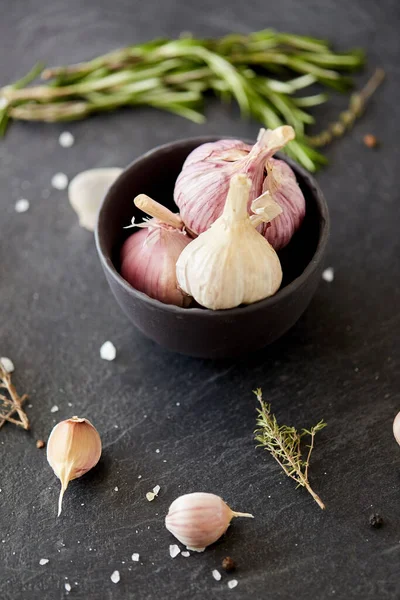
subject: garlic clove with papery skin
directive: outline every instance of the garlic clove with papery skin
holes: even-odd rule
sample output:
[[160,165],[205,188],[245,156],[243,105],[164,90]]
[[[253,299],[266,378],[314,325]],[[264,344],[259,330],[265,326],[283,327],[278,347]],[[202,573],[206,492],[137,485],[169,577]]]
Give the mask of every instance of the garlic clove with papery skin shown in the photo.
[[276,251],[280,249],[289,243],[293,235],[299,228],[305,216],[306,210],[305,198],[294,173],[291,168],[285,161],[273,158],[270,158],[266,164],[267,176],[264,181],[263,188],[263,192],[268,192],[273,200],[282,208],[282,214],[271,222],[268,227],[264,225],[260,230]]
[[108,190],[124,169],[118,168],[97,168],[84,171],[75,176],[70,183],[68,189],[69,202],[79,217],[79,224],[90,231],[94,231],[96,224],[98,212],[103,199]]
[[[176,268],[178,284],[185,293],[194,297],[199,304],[213,310],[234,308],[242,304],[250,304],[272,295],[279,289],[282,279],[282,270],[278,256],[266,239],[255,229],[249,216],[247,208],[251,182],[245,174],[236,174],[231,180],[223,214],[213,224],[209,229],[201,234],[183,250],[177,261]],[[281,210],[267,194],[257,200],[257,216],[263,221],[277,215]],[[263,200],[268,204],[268,208],[263,209]]]
[[61,513],[63,496],[68,485],[69,481],[80,477],[86,473],[96,465],[100,458],[102,450],[102,446],[100,437],[96,429],[87,419],[74,416],[57,424],[53,429],[47,443],[47,459],[55,474],[60,479],[61,485],[58,507],[58,517]]
[[189,549],[200,552],[210,545],[218,540],[226,531],[233,517],[245,517],[254,518],[251,514],[232,511],[228,505],[217,495],[209,493],[190,493],[177,498],[170,506],[165,520],[166,528],[183,544]]
[[400,445],[400,411],[396,416],[393,423],[393,433],[396,440],[399,445]]

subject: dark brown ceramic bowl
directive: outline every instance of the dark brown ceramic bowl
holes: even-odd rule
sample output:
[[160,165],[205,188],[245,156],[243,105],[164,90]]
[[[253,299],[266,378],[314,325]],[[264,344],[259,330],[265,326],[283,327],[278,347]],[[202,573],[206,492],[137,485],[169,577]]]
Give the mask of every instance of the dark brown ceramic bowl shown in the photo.
[[282,156],[291,166],[304,193],[307,207],[305,219],[300,229],[293,237],[289,245],[279,253],[284,276],[281,288],[274,296],[253,304],[232,309],[215,311],[199,308],[182,308],[164,304],[135,289],[119,275],[119,254],[122,243],[133,232],[122,228],[131,222],[132,215],[140,219],[143,215],[133,204],[133,198],[140,193],[145,193],[177,212],[172,198],[175,181],[188,154],[201,144],[222,138],[215,137],[201,137],[183,140],[160,146],[140,157],[124,170],[107,193],[100,210],[96,231],[96,245],[107,280],[118,303],[137,328],[147,336],[170,350],[198,357],[221,358],[236,356],[256,350],[276,340],[292,327],[309,304],[320,279],[329,232],[329,220],[328,209],[322,193],[312,176],[296,163]]

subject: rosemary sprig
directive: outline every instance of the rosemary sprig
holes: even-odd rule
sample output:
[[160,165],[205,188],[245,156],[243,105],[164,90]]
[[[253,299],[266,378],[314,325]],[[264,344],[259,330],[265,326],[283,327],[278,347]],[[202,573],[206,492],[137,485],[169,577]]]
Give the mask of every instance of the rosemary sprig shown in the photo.
[[[267,127],[275,127],[289,122],[295,129],[297,138],[287,146],[287,153],[312,171],[327,160],[313,147],[326,144],[349,128],[361,113],[370,94],[362,92],[352,96],[349,110],[341,114],[338,122],[319,135],[308,138],[306,128],[315,121],[309,108],[327,101],[328,96],[321,92],[307,93],[306,89],[316,84],[347,92],[353,83],[348,73],[361,67],[364,61],[363,53],[358,50],[336,54],[325,41],[303,36],[265,30],[247,35],[232,34],[218,39],[196,39],[189,36],[175,40],[161,39],[116,50],[89,61],[73,65],[45,69],[41,74],[45,84],[26,87],[38,70],[18,82],[0,89],[0,135],[5,132],[9,118],[52,122],[84,118],[93,113],[113,110],[122,106],[149,105],[178,114],[197,123],[203,122],[202,103],[207,92],[212,91],[224,100],[236,100],[243,116],[251,116]],[[376,89],[379,77],[369,86],[369,90]]]
[[[325,422],[321,421],[308,430],[303,428],[300,433],[293,427],[282,425],[278,425],[276,418],[271,412],[271,406],[263,401],[261,388],[254,391],[261,407],[256,409],[258,414],[257,423],[258,428],[255,431],[255,439],[259,445],[269,451],[282,468],[288,477],[294,479],[299,486],[305,487],[319,505],[321,509],[325,509],[325,505],[320,498],[313,490],[310,485],[308,476],[310,459],[314,446],[314,439],[317,432],[321,430],[326,426]],[[301,443],[305,435],[311,438],[308,447],[308,451],[304,460]]]
[[[11,379],[11,375],[4,367],[0,360],[0,388],[5,389],[9,396],[0,393],[0,402],[2,405],[0,412],[0,429],[7,421],[28,430],[30,426],[28,418],[22,407],[24,402],[28,397],[26,394],[19,396]],[[19,419],[12,417],[17,412]]]

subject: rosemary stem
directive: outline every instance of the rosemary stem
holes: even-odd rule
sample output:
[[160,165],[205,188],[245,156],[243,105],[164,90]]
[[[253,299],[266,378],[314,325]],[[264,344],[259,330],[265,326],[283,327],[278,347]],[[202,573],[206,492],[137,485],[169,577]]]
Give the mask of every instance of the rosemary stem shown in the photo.
[[319,496],[315,493],[308,482],[306,484],[305,482],[305,487],[310,494],[314,499],[323,511],[326,507],[325,505]]

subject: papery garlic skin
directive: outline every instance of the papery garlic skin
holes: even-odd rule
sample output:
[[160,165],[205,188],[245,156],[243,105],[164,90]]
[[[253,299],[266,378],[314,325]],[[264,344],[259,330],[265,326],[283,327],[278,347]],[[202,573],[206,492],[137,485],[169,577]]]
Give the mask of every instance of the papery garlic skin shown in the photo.
[[177,179],[174,192],[174,199],[180,210],[181,216],[187,227],[196,234],[206,231],[217,218],[222,214],[231,178],[235,173],[244,173],[252,180],[249,198],[249,211],[252,201],[261,195],[264,179],[264,168],[266,161],[270,158],[287,143],[296,137],[292,126],[283,126],[273,130],[261,130],[256,144],[252,147],[237,140],[222,140],[212,143],[205,144],[194,150],[187,158]]
[[306,208],[305,198],[297,182],[296,177],[291,168],[285,161],[277,159],[271,158],[266,162],[267,174],[263,184],[263,192],[268,192],[273,200],[282,208],[282,213],[269,224],[261,226],[260,230],[275,250],[279,250],[289,243],[293,235],[299,228],[305,216]]
[[190,493],[177,498],[170,506],[165,520],[166,528],[183,544],[190,550],[198,551],[202,551],[208,546],[218,540],[226,531],[233,517],[247,517],[254,518],[252,514],[234,512],[229,507],[220,497],[210,493]]
[[178,283],[182,290],[203,306],[214,310],[234,308],[242,304],[251,304],[272,295],[279,289],[282,279],[282,270],[278,256],[270,244],[253,226],[247,211],[247,206],[251,183],[246,174],[237,174],[232,178],[223,214],[215,222],[209,229],[200,235],[183,250],[177,262],[176,269]]
[[133,234],[125,241],[121,250],[121,275],[136,289],[164,303],[184,307],[191,303],[191,299],[178,288],[176,274],[176,262],[182,251],[192,240],[186,232],[161,223],[156,220],[148,221],[148,226]]
[[94,231],[96,224],[98,212],[102,201],[108,190],[117,178],[122,173],[122,169],[118,168],[99,168],[84,171],[75,176],[69,185],[68,190],[69,201],[79,218],[79,224],[90,231]]
[[101,457],[102,447],[100,436],[94,426],[86,419],[74,416],[57,424],[53,429],[47,443],[47,459],[54,472],[61,482],[61,489],[58,508],[58,517],[61,513],[63,496],[67,488],[69,481],[80,477],[86,473],[96,465]]

